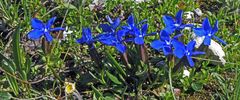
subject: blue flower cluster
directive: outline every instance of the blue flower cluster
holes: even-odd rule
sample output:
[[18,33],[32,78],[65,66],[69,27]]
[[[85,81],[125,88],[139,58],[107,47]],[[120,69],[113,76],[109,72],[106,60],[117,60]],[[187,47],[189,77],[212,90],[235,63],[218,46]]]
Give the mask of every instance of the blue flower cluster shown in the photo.
[[[192,40],[185,46],[184,43],[180,42],[178,38],[182,35],[181,32],[185,27],[190,27],[193,31],[198,37],[204,37],[204,45],[209,46],[211,43],[211,39],[212,37],[224,44],[227,44],[222,40],[214,35],[218,30],[218,21],[216,21],[214,27],[212,28],[208,19],[209,18],[205,18],[202,24],[202,27],[198,28],[191,24],[184,24],[182,20],[183,11],[179,10],[174,18],[170,16],[164,15],[163,18],[166,27],[160,31],[160,40],[155,40],[149,45],[153,48],[157,50],[162,50],[165,56],[173,55],[180,59],[186,57],[191,67],[195,65],[191,57],[197,55],[205,54],[204,52],[194,51],[194,49],[196,42]],[[126,53],[126,42],[132,42],[138,45],[144,45],[144,37],[154,35],[157,33],[155,32],[151,33],[147,33],[148,31],[148,25],[145,20],[138,23],[135,22],[133,15],[130,15],[127,20],[127,25],[119,27],[120,25],[120,17],[113,20],[107,15],[108,24],[103,24],[99,25],[103,32],[103,33],[96,36],[92,36],[91,29],[89,28],[83,28],[82,33],[82,37],[76,41],[81,44],[86,44],[94,48],[94,43],[98,41],[99,42],[108,46],[112,46],[116,48],[120,53]],[[53,40],[50,34],[51,31],[55,31],[64,30],[64,28],[51,28],[52,25],[57,17],[53,17],[45,24],[39,20],[35,18],[32,19],[32,24],[33,30],[27,35],[31,39],[36,40],[44,36],[46,37],[47,41],[51,42]]]

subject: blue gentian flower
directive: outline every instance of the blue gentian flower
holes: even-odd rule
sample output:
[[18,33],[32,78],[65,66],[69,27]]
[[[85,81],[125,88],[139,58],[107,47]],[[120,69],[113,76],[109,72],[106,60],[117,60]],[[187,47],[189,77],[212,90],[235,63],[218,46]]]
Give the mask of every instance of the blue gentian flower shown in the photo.
[[195,41],[190,41],[187,45],[186,47],[183,43],[182,43],[176,40],[171,43],[173,43],[173,47],[175,48],[173,52],[173,54],[177,57],[181,59],[182,57],[186,56],[187,59],[190,66],[191,67],[195,66],[194,65],[194,63],[191,57],[195,55],[206,54],[203,52],[197,51],[193,51],[196,43]]
[[123,36],[127,35],[131,35],[135,37],[133,38],[126,39],[126,41],[134,41],[135,44],[142,45],[144,44],[144,38],[145,36],[149,36],[155,34],[155,32],[151,33],[152,34],[147,34],[148,24],[143,24],[141,30],[138,28],[138,25],[146,21],[147,20],[144,20],[137,24],[135,24],[134,20],[134,16],[132,15],[130,15],[127,20],[127,26],[122,26],[122,30],[125,32],[121,35]]
[[165,56],[170,55],[168,54],[172,54],[172,48],[173,44],[172,46],[172,41],[177,40],[178,37],[182,35],[181,34],[174,36],[172,40],[170,36],[165,30],[162,30],[160,33],[160,40],[156,40],[151,43],[150,46],[155,49],[158,50],[163,49],[163,52]]
[[123,29],[129,30],[133,30],[136,26],[134,22],[134,16],[132,14],[128,17],[127,22],[127,26],[122,26]]
[[137,28],[134,29],[135,35],[135,36],[134,40],[135,44],[142,45],[144,44],[144,37],[148,35],[147,34],[148,24],[144,24],[142,27],[141,31]]
[[89,28],[83,28],[82,31],[82,37],[81,38],[76,40],[78,43],[83,44],[91,45],[94,41],[95,43],[95,41],[92,36],[91,29]]
[[56,19],[56,17],[52,17],[51,20],[50,18],[46,24],[44,23],[40,20],[36,18],[32,18],[31,21],[31,23],[33,30],[28,33],[28,38],[32,39],[33,40],[37,40],[41,38],[41,36],[46,36],[44,37],[48,40],[47,41],[51,42],[53,39],[53,38],[50,33],[50,32],[55,31],[63,30],[65,29],[60,27],[52,28],[51,27]]
[[[136,31],[139,31],[138,26],[138,25],[144,23],[142,22],[146,22],[146,20],[143,20],[137,24],[134,22],[134,17],[132,14],[128,17],[127,21],[127,25],[126,26],[122,26],[122,30],[126,30],[124,31],[130,35],[136,35]],[[146,26],[145,26],[146,28],[148,27]]]
[[165,15],[163,16],[163,20],[166,26],[164,30],[165,30],[170,34],[171,34],[176,30],[180,31],[181,30],[185,28],[186,27],[191,27],[194,25],[186,24],[186,25],[182,23],[182,20],[183,10],[179,10],[176,14],[175,19],[170,16]]
[[123,41],[121,35],[125,32],[122,30],[117,31],[119,32],[111,33],[107,33],[101,34],[96,37],[97,40],[102,43],[109,46],[113,46],[116,47],[117,50],[122,53],[125,53],[126,49],[126,46],[122,43]]
[[116,28],[120,25],[120,18],[115,19],[115,21],[111,21],[113,20],[108,16],[107,15],[107,19],[109,23],[110,24],[100,24],[100,28],[102,28],[103,32],[115,32]]
[[196,35],[202,37],[200,36],[205,36],[203,43],[204,41],[204,45],[205,45],[209,46],[211,43],[211,39],[212,37],[216,39],[221,42],[221,43],[225,45],[226,43],[226,42],[216,36],[215,37],[215,33],[218,31],[218,23],[217,19],[216,21],[213,28],[212,28],[208,19],[209,18],[205,18],[202,24],[202,28],[193,28],[193,30]]

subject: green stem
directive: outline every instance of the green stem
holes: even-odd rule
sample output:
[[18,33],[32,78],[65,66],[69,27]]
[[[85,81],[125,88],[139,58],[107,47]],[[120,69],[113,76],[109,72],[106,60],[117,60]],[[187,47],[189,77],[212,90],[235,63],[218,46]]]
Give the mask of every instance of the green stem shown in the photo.
[[171,89],[172,95],[174,99],[175,100],[176,100],[175,93],[174,95],[174,90],[172,84],[172,79],[171,72],[172,74],[172,69],[174,66],[174,57],[173,56],[169,56],[168,60],[169,64],[169,74],[168,72],[169,78],[170,87]]
[[48,63],[50,59],[48,55],[47,60],[47,66],[52,72],[55,78],[56,78],[62,83],[63,83],[65,82],[60,79],[62,78],[60,78],[52,67],[51,65],[50,67]]
[[60,78],[52,67],[53,66],[49,66],[49,67],[52,72],[54,76],[55,77],[62,83],[63,83],[65,82],[60,79],[62,78]]
[[174,100],[176,100],[176,96],[175,98],[173,87],[172,84],[171,71],[171,67],[169,67],[169,81],[171,90]]

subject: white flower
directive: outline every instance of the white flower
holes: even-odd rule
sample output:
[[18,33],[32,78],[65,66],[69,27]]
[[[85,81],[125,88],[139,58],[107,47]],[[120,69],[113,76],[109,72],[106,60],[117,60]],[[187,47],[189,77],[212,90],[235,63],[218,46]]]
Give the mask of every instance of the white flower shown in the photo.
[[93,3],[89,5],[90,10],[92,11],[96,5],[100,5],[104,7],[106,5],[104,5],[106,1],[107,0],[95,0],[92,2]]
[[65,91],[67,94],[71,94],[72,93],[76,90],[76,86],[75,83],[65,82]]
[[67,35],[73,33],[73,31],[69,30],[67,26],[65,31],[63,31],[63,36],[62,40],[66,40]]
[[194,16],[194,13],[190,11],[186,12],[185,11],[185,15],[187,20],[191,20]]
[[188,70],[184,69],[183,73],[183,77],[189,77],[190,76],[190,72]]
[[137,3],[147,2],[151,0],[133,0]]

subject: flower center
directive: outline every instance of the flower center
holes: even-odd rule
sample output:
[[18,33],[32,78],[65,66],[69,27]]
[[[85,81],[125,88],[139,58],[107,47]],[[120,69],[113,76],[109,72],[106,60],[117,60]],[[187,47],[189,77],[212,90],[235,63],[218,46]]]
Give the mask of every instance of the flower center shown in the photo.
[[143,37],[143,35],[139,35],[139,37]]
[[45,27],[44,32],[48,32],[47,27],[46,29]]
[[170,41],[165,40],[165,43],[168,45],[172,44],[170,42]]
[[177,27],[181,25],[179,24],[173,24]]
[[189,57],[191,53],[187,50],[186,53]]
[[213,35],[210,33],[207,35],[210,37]]

